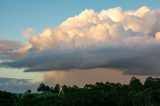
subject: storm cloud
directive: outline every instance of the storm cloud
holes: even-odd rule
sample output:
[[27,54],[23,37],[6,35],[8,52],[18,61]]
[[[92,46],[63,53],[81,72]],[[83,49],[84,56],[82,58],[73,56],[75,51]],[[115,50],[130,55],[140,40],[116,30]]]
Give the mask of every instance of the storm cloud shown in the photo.
[[160,21],[159,23],[160,15],[160,10],[153,10],[149,8],[144,6],[136,10],[132,10],[124,11],[119,7],[106,10],[103,10],[99,12],[89,9],[84,10],[78,15],[69,18],[61,24],[55,28],[51,28],[45,29],[41,34],[35,35],[28,34],[28,45],[20,50],[24,52],[24,55],[19,57],[15,60],[11,62],[7,62],[1,63],[5,66],[15,67],[20,68],[24,68],[30,72],[35,71],[64,70],[68,71],[74,69],[82,69],[105,68],[112,68],[119,69],[123,70],[126,74],[160,75]]

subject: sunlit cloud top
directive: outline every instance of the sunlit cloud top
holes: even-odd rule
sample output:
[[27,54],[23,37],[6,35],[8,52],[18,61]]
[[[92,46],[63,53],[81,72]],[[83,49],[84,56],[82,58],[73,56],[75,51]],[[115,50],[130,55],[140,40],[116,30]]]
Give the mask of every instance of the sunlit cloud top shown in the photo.
[[91,9],[87,9],[83,11],[79,14],[69,18],[63,22],[57,27],[44,29],[42,33],[36,35],[32,34],[32,29],[24,31],[25,36],[27,36],[28,42],[24,47],[17,50],[17,53],[22,55],[16,58],[13,62],[6,62],[2,64],[5,65],[20,68],[27,67],[27,71],[37,71],[60,70],[82,69],[103,68],[110,68],[123,69],[125,73],[130,74],[160,74],[159,68],[160,58],[159,60],[160,52],[160,21],[159,23],[160,15],[160,9],[155,10],[145,6],[144,6],[134,10],[130,10],[124,11],[121,7],[113,8],[96,12]]

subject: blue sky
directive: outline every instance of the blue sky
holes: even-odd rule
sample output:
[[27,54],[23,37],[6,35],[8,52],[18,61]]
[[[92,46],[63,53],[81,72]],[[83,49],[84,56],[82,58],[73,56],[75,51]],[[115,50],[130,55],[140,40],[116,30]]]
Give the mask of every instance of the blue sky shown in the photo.
[[41,32],[44,29],[48,27],[54,27],[58,25],[66,19],[71,16],[78,14],[83,10],[87,8],[92,9],[96,10],[94,11],[99,11],[105,9],[112,8],[120,6],[121,7],[125,10],[130,9],[135,9],[145,5],[146,6],[156,9],[160,6],[160,0],[1,0],[0,3],[0,39],[4,39],[17,40],[25,41],[25,39],[21,34],[22,31],[27,28],[34,28],[37,32]]

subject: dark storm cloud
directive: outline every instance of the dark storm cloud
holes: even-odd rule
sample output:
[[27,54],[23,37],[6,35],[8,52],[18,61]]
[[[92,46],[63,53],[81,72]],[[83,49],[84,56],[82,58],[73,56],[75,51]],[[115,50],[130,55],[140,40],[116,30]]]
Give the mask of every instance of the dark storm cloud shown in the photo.
[[27,55],[19,60],[12,62],[8,63],[4,63],[4,65],[7,65],[13,67],[17,67],[21,68],[24,67],[28,67],[27,71],[31,72],[32,71],[38,71],[59,70],[63,70],[78,69],[82,69],[103,68],[116,68],[125,70],[125,73],[130,74],[147,74],[152,75],[150,74],[159,75],[160,73],[159,69],[160,63],[160,48],[159,44],[146,45],[144,44],[138,43],[140,44],[128,45],[124,45],[120,44],[116,46],[100,47],[94,47],[79,49],[67,49],[61,50],[57,49],[51,50],[46,50],[42,52],[31,52]]

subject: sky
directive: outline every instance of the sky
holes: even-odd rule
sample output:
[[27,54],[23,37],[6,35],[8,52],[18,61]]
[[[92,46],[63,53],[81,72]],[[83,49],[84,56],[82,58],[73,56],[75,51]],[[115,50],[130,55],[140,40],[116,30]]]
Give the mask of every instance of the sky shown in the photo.
[[158,0],[130,0],[79,0],[72,0],[68,1],[64,0],[40,0],[36,1],[30,0],[27,1],[23,0],[1,0],[0,7],[1,18],[0,19],[0,39],[3,39],[20,40],[24,42],[27,40],[22,36],[22,31],[26,29],[27,28],[31,28],[35,29],[36,32],[41,32],[45,28],[51,27],[55,27],[57,26],[69,17],[79,14],[79,13],[87,8],[88,9],[92,9],[96,11],[100,11],[104,9],[110,8],[119,7],[123,8],[125,10],[138,8],[142,6],[149,6],[149,7],[154,9],[159,7],[160,1]]
[[15,92],[23,92],[28,89],[32,89],[35,92],[39,83],[44,82],[52,86],[57,83],[62,84],[77,85],[82,86],[87,83],[94,83],[98,81],[105,81],[125,83],[129,83],[130,78],[133,76],[139,77],[143,82],[146,77],[151,76],[159,77],[160,73],[160,31],[160,8],[159,10],[160,0],[72,0],[68,1],[64,0],[13,0],[0,0],[0,15],[1,13],[0,22],[0,89]]

